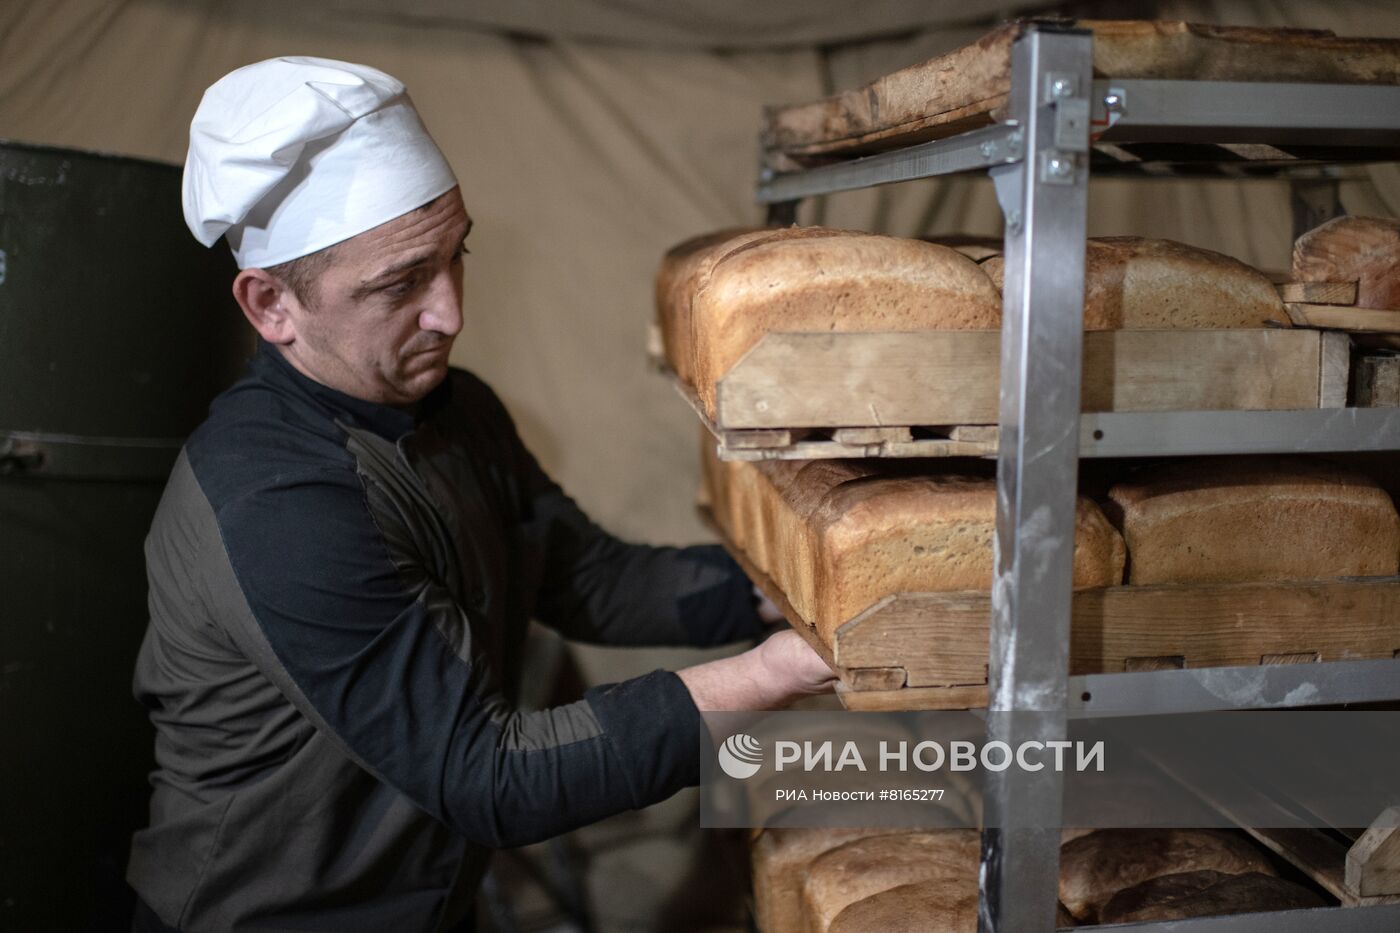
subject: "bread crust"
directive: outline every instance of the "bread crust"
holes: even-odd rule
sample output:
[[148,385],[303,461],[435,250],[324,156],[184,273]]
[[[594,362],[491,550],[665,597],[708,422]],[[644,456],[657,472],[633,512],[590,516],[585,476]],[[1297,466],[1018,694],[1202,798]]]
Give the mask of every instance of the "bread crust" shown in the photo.
[[1197,871],[1164,876],[1123,890],[1113,896],[1100,913],[1100,922],[1107,924],[1179,919],[1240,913],[1302,909],[1323,906],[1323,900],[1305,887],[1277,877],[1256,872],[1228,875],[1214,871]]
[[1107,512],[1125,538],[1129,555],[1128,583],[1135,584],[1311,580],[1350,576],[1387,576],[1400,572],[1400,518],[1387,492],[1367,476],[1335,465],[1298,458],[1204,458],[1149,467],[1110,488]]
[[804,888],[804,903],[809,933],[827,933],[832,921],[848,906],[880,892],[915,882],[935,882],[951,891],[964,890],[975,896],[979,868],[980,834],[973,830],[950,830],[875,836],[847,843],[824,853],[812,861],[807,870]]
[[[724,514],[716,516],[732,542],[781,589],[797,613],[830,645],[837,628],[889,594],[989,589],[992,583],[996,493],[989,467],[949,466],[947,462],[858,460],[777,461],[720,464],[707,444],[705,473],[710,501],[725,503]],[[1121,584],[1127,553],[1122,537],[1095,503],[1082,496],[1077,503],[1073,584],[1080,589]]]
[[[1270,323],[1288,325],[1287,313],[1275,287],[1264,274],[1229,256],[1170,240],[1135,237],[1092,237],[1086,242],[1084,328],[1089,331],[1132,329],[1216,329],[1264,327]],[[993,256],[982,262],[982,267],[1000,291],[1004,286],[1004,258]]]
[[705,283],[698,285],[691,302],[691,325],[694,360],[693,384],[706,413],[715,416],[715,383],[768,332],[822,332],[993,329],[1000,328],[1001,295],[977,264],[954,249],[921,241],[841,231],[831,235],[776,238],[749,242],[716,260]]
[[1292,274],[1295,281],[1336,282],[1357,282],[1357,307],[1379,309],[1400,309],[1400,219],[1344,216],[1333,219],[1303,234],[1295,243],[1292,256]]
[[1191,871],[1210,870],[1229,875],[1254,871],[1270,875],[1275,873],[1263,852],[1236,834],[1215,830],[1187,829],[1103,829],[1061,845],[1060,901],[1078,921],[1098,922],[1101,910],[1117,892],[1165,875]]

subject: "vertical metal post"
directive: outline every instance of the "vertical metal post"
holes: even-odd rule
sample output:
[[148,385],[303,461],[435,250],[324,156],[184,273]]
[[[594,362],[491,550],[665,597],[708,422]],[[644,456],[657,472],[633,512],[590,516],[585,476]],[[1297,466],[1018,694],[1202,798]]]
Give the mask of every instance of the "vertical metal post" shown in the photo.
[[[1022,162],[992,171],[1006,218],[996,553],[990,641],[988,738],[1017,746],[1024,742],[1062,739],[1065,733],[1068,647],[1078,460],[1084,263],[1087,207],[1088,121],[1093,38],[1086,31],[1028,27],[1013,47],[1010,116],[1025,128],[1026,154]],[[983,933],[1045,933],[1053,929],[1057,894],[1061,781],[1053,771],[1027,772],[1012,768],[986,774],[979,930]]]

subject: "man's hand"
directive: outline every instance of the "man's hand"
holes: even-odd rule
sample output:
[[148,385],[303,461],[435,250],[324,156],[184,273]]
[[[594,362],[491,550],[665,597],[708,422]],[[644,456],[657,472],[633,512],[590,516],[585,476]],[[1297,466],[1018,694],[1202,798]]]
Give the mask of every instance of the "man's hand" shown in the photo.
[[736,656],[680,670],[678,674],[700,711],[768,710],[781,708],[804,696],[829,692],[834,686],[837,676],[814,650],[795,631],[787,630],[775,634],[755,648]]

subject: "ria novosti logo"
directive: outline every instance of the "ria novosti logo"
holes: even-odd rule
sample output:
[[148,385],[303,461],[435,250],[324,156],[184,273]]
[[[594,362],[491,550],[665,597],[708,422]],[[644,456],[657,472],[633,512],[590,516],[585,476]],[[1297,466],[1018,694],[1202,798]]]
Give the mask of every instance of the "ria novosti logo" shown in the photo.
[[745,779],[754,775],[762,767],[763,751],[762,743],[746,733],[736,733],[725,740],[718,752],[718,761],[722,771],[733,779]]

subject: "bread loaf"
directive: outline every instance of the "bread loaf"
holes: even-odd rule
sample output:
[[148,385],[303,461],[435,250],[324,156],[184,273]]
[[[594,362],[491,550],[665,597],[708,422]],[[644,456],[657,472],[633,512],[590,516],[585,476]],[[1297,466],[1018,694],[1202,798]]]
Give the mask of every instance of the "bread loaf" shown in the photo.
[[783,228],[731,228],[688,239],[669,250],[663,258],[656,280],[656,308],[666,358],[677,375],[687,383],[693,383],[694,351],[692,332],[692,304],[694,296],[708,281],[715,264],[731,253],[750,244],[778,240],[841,235],[851,237],[869,235],[852,231],[840,231],[819,227],[793,227]]
[[[710,501],[726,503],[728,517],[716,514],[729,537],[784,593],[795,610],[830,644],[835,629],[887,595],[903,592],[988,590],[993,577],[992,542],[995,532],[995,483],[985,470],[955,469],[937,461],[819,460],[706,465],[707,482],[728,484],[709,492]],[[1121,538],[1093,502],[1083,497],[1077,506],[1073,585],[1081,588],[1120,584],[1126,555]],[[707,446],[706,458],[716,456]]]
[[1123,532],[1130,555],[1128,577],[1131,584],[1306,580],[1348,576],[1394,575],[1400,563],[1400,517],[1387,493],[1367,477],[1329,464],[1295,458],[1208,458],[1172,462],[1146,469],[1110,488],[1108,514]]
[[880,892],[915,882],[934,882],[950,891],[967,891],[976,896],[981,837],[975,830],[939,830],[941,831],[875,836],[847,843],[824,853],[809,863],[804,888],[804,901],[809,933],[826,933],[837,915],[848,906]]
[[1322,282],[1357,282],[1356,307],[1379,309],[1400,309],[1400,219],[1368,217],[1338,217],[1315,228],[1296,239],[1292,257],[1292,276],[1297,281]]
[[829,933],[976,933],[978,896],[975,878],[967,885],[951,884],[947,881],[928,881],[902,885],[867,897],[844,908],[832,921],[828,929]]
[[756,922],[760,933],[804,933],[805,925],[802,902],[803,883],[807,866],[816,857],[829,850],[848,842],[880,832],[875,830],[839,828],[764,829],[751,846]]
[[715,415],[715,384],[766,332],[899,331],[939,329],[999,329],[1001,297],[979,265],[952,249],[920,241],[841,231],[756,239],[718,255],[704,281],[697,284],[690,306],[694,362],[691,381],[708,414]]
[[1099,922],[1101,910],[1117,892],[1165,875],[1206,870],[1229,874],[1256,872],[1272,875],[1273,871],[1265,854],[1239,836],[1225,831],[1185,829],[1104,829],[1070,841],[1061,846],[1060,900],[1078,921]]
[[664,255],[655,280],[655,302],[665,355],[673,370],[683,379],[690,379],[690,362],[688,358],[690,317],[690,297],[697,280],[707,274],[717,248],[736,238],[762,232],[761,228],[738,227],[726,229],[690,238],[673,247]]
[[1181,919],[1242,913],[1302,909],[1323,906],[1322,898],[1302,886],[1258,871],[1230,876],[1217,871],[1195,871],[1163,876],[1120,891],[1111,898],[1100,913],[1100,922],[1107,924]]
[[[1265,275],[1232,257],[1168,240],[1128,237],[1090,238],[1086,244],[1084,329],[1091,331],[1126,329],[1208,329],[1261,327],[1270,321],[1287,325],[1288,317],[1276,289]],[[1003,287],[1004,261],[1000,256],[986,259],[981,265],[999,290]]]

